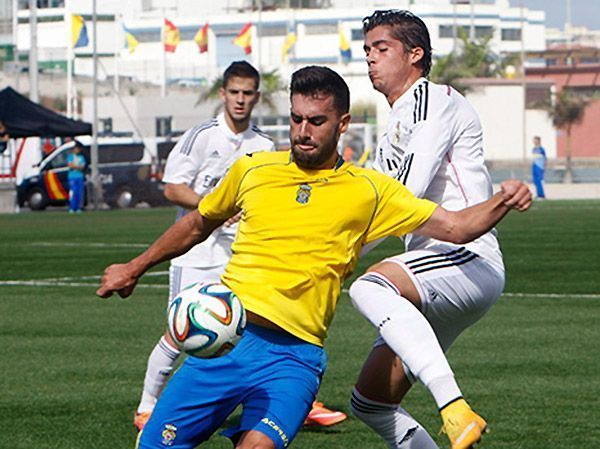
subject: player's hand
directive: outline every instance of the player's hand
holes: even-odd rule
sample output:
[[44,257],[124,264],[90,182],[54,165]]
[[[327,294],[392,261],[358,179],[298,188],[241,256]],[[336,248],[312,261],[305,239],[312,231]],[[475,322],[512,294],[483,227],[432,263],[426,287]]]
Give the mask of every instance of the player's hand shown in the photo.
[[223,226],[228,227],[229,227],[240,221],[242,216],[242,210],[235,215],[232,217],[231,217],[223,223]]
[[521,212],[525,211],[530,208],[532,201],[532,195],[527,185],[520,181],[512,179],[501,182],[500,188],[501,186],[501,193],[504,204]]
[[131,295],[137,283],[138,279],[131,271],[128,264],[114,264],[106,268],[101,280],[101,286],[96,292],[97,295],[103,298],[109,298],[116,292],[120,297],[125,298]]

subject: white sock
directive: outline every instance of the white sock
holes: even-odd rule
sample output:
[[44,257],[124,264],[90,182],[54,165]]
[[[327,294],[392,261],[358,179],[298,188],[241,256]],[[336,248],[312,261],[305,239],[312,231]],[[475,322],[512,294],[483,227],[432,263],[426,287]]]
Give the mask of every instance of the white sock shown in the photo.
[[378,273],[370,272],[358,278],[352,285],[350,289],[350,294],[354,307],[377,328],[381,336],[389,347],[398,355],[410,372],[428,388],[439,409],[462,395],[443,351],[431,326],[425,317],[410,301],[403,297],[395,286],[384,276]]
[[167,343],[166,339],[163,335],[149,356],[144,383],[144,387],[141,400],[137,410],[138,413],[147,412],[152,411],[166,384],[176,364],[178,358],[181,352]]
[[368,399],[362,395],[354,387],[350,404],[350,409],[354,415],[370,427],[385,440],[390,449],[438,449],[437,445],[425,429],[408,413],[403,408],[398,405],[386,404]]

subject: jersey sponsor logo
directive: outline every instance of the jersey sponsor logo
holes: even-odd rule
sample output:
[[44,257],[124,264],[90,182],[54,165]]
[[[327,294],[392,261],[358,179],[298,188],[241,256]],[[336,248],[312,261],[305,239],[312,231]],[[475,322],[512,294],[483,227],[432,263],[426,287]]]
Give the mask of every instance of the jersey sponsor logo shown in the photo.
[[177,428],[175,425],[171,424],[165,424],[165,425],[161,434],[162,438],[162,442],[161,440],[162,445],[167,446],[172,446],[177,435]]
[[204,179],[202,185],[203,188],[211,188],[216,186],[221,178],[222,177],[214,177],[208,174],[204,176]]
[[296,201],[301,204],[307,204],[310,198],[312,187],[307,184],[301,184],[298,189],[296,197]]
[[272,420],[266,417],[260,421],[275,431],[279,436],[283,442],[284,443],[284,447],[287,447],[289,443],[289,440],[287,436],[281,427],[276,423]]

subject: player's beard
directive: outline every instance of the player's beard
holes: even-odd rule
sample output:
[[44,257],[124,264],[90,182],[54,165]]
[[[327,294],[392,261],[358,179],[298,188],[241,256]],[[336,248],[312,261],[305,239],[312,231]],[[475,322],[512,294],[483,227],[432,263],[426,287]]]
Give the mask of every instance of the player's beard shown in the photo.
[[[296,138],[293,140],[292,153],[294,160],[298,166],[309,169],[315,169],[324,168],[323,166],[331,157],[333,152],[337,152],[337,139],[333,137],[319,146],[314,142],[308,139]],[[297,148],[296,145],[313,145],[318,151],[307,152]]]

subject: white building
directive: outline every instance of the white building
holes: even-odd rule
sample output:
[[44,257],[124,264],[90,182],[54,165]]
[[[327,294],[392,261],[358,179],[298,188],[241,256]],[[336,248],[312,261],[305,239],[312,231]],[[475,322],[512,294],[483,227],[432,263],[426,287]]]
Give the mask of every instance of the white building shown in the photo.
[[[497,53],[545,50],[545,17],[543,12],[511,7],[508,0],[475,0],[472,4],[461,0],[421,0],[414,2],[407,0],[289,0],[291,4],[332,4],[329,8],[296,9],[274,8],[276,1],[263,0],[263,11],[250,8],[251,1],[237,0],[129,0],[105,0],[97,2],[97,45],[100,62],[99,78],[122,77],[159,86],[163,83],[208,84],[233,60],[246,59],[264,71],[277,70],[285,81],[296,68],[309,64],[325,64],[342,74],[350,86],[354,102],[375,102],[379,117],[377,134],[381,133],[388,107],[384,97],[374,92],[367,77],[363,50],[362,19],[377,9],[399,8],[411,10],[425,21],[431,34],[434,57],[448,54],[457,44],[457,29],[461,29],[474,38],[490,37],[490,47]],[[99,100],[99,117],[104,121],[110,120],[114,131],[133,130],[128,116],[132,117],[144,135],[153,135],[159,127],[158,121],[168,122],[172,130],[182,130],[212,115],[215,106],[194,107],[198,91],[180,97],[171,90],[166,98],[161,98],[157,89],[147,95],[121,90],[127,113],[113,95],[106,95]],[[38,51],[41,69],[65,70],[70,40],[67,25],[71,13],[82,15],[86,22],[90,43],[85,47],[75,49],[74,73],[81,76],[92,75],[92,13],[90,0],[46,0],[51,7],[38,9]],[[497,104],[471,94],[485,124],[505,123],[508,129],[486,129],[486,143],[493,158],[522,160],[525,146],[521,113],[523,101],[499,101],[503,98],[523,98],[520,87],[493,86],[487,89],[500,99]],[[160,36],[165,17],[179,28],[181,41],[175,53],[164,54]],[[29,40],[28,10],[19,10],[18,48],[20,52],[27,52]],[[252,52],[248,55],[232,41],[248,22],[252,22]],[[208,52],[200,54],[193,37],[208,20]],[[295,30],[297,40],[288,57],[283,61],[282,51],[289,29]],[[353,58],[343,62],[340,56],[340,29],[350,44]],[[132,54],[125,47],[124,26],[140,43]],[[91,121],[91,98],[83,96],[83,119]],[[287,115],[287,100],[283,94],[279,115]],[[509,95],[504,97],[498,90],[503,88]],[[506,145],[506,135],[511,135],[510,145]]]

